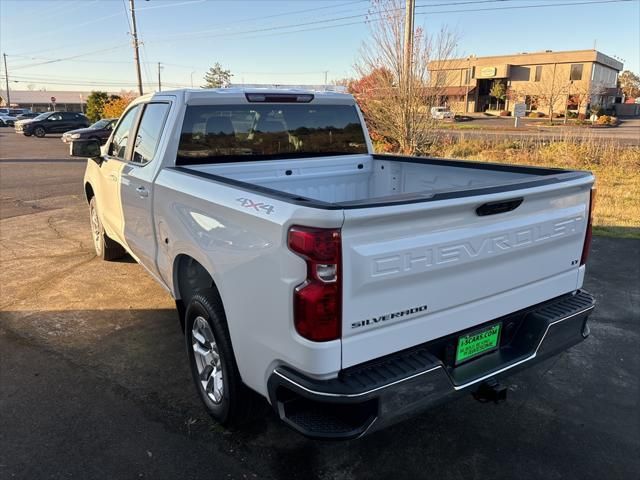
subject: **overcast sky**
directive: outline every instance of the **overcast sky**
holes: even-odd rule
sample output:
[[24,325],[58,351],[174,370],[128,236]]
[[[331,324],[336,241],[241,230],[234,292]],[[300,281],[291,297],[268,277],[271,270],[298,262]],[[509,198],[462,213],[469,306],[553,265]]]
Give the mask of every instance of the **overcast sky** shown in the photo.
[[[202,0],[136,0],[137,22],[142,45],[143,79],[152,90],[157,84],[157,62],[162,62],[162,82],[168,87],[201,85],[204,71],[217,61],[234,73],[233,82],[242,83],[323,84],[326,70],[329,81],[350,76],[359,48],[369,32],[367,13],[371,6],[371,0],[238,0],[232,1]],[[129,0],[1,0],[0,5],[0,42],[2,52],[6,53],[12,89],[25,89],[29,86],[51,90],[134,90],[135,80],[128,14]],[[588,0],[417,0],[416,25],[432,31],[446,25],[460,35],[458,52],[461,56],[510,54],[523,51],[597,49],[608,55],[622,58],[627,69],[640,72],[640,1],[583,4]]]

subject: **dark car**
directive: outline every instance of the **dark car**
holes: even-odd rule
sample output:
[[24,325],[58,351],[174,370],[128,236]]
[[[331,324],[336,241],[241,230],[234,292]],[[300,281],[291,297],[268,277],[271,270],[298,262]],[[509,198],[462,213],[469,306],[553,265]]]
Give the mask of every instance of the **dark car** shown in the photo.
[[16,133],[21,133],[27,136],[35,135],[37,137],[43,137],[48,133],[63,133],[80,128],[85,128],[89,126],[89,121],[83,114],[75,112],[46,112],[30,120],[23,120],[15,123],[15,129]]
[[35,112],[28,112],[24,113],[17,115],[17,120],[25,120],[32,119],[40,115],[41,115],[41,113]]
[[102,119],[88,127],[69,131],[63,134],[62,139],[63,142],[68,143],[78,140],[94,139],[103,144],[107,141],[118,118],[113,118],[111,119]]

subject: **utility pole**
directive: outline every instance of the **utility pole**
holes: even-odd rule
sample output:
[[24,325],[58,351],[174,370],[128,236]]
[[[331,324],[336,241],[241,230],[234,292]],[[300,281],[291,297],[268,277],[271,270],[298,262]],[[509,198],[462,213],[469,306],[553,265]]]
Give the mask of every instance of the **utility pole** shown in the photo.
[[138,85],[139,94],[143,96],[143,91],[141,71],[139,53],[139,43],[137,33],[137,29],[135,15],[135,9],[134,0],[130,0],[130,7],[132,19],[132,32],[134,52],[134,58],[136,65],[136,69]]
[[9,76],[7,68],[6,55],[6,53],[3,53],[4,66],[5,72],[6,89],[7,101],[7,107],[11,106],[10,98],[9,83]]
[[161,63],[159,62],[157,63],[158,71],[158,91],[162,91],[161,88]]
[[411,78],[413,54],[414,30],[415,0],[406,0],[404,34],[404,49],[403,68],[403,72],[405,87],[409,91],[411,83]]

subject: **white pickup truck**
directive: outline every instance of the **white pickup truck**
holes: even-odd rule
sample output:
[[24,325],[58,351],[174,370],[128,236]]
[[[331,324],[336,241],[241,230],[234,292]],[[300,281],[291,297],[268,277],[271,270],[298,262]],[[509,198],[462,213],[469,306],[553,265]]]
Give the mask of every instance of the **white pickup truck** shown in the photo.
[[127,108],[104,148],[92,140],[71,143],[71,155],[89,157],[84,183],[96,253],[107,261],[128,252],[176,299],[196,388],[208,411],[225,426],[246,421],[258,394],[266,398],[283,422],[313,438],[351,438],[361,436],[463,392],[474,392],[478,398],[499,400],[507,393],[497,382],[501,377],[563,351],[588,337],[587,318],[595,306],[593,297],[581,289],[591,236],[592,174],[588,172],[375,154],[359,109],[350,95],[320,92],[222,89],[169,91],[140,97]]

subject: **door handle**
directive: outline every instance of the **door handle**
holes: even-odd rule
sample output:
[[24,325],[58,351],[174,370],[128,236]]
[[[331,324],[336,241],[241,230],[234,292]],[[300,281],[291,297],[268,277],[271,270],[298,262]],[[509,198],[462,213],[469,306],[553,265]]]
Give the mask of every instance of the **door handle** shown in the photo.
[[143,186],[138,186],[136,189],[136,191],[141,198],[145,198],[148,197],[149,193],[147,189]]

